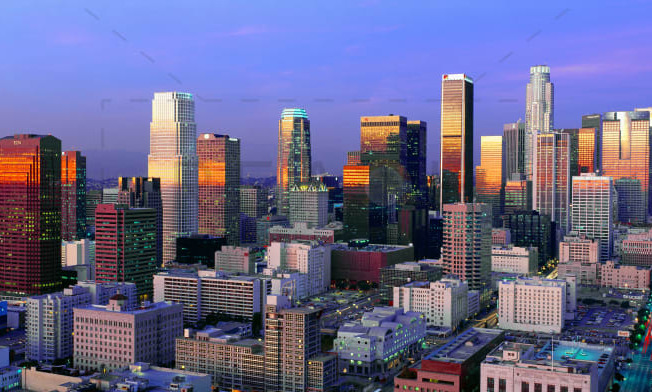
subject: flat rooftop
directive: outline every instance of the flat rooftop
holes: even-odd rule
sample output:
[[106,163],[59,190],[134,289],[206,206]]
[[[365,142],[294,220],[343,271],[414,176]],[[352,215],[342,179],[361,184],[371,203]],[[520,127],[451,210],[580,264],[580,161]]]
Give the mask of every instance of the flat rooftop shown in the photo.
[[437,349],[424,357],[423,360],[428,360],[461,363],[468,359],[492,341],[503,334],[504,331],[497,329],[475,328],[470,328],[443,346]]

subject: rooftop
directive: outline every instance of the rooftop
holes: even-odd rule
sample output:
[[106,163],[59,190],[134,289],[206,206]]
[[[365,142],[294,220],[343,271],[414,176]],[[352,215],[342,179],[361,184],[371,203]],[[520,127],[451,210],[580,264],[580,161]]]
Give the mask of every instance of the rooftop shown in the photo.
[[461,363],[468,359],[496,338],[504,334],[504,331],[498,329],[470,328],[448,343],[425,356],[422,360],[429,360],[451,362]]

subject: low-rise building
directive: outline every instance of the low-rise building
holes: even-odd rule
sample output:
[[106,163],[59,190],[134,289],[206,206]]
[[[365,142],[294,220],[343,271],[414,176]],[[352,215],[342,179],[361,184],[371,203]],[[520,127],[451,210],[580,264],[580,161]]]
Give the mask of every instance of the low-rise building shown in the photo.
[[520,277],[514,280],[505,280],[499,283],[499,299],[498,314],[499,324],[502,329],[547,333],[560,333],[565,324],[565,320],[573,318],[576,308],[576,286],[574,277],[569,277],[565,280]]
[[399,287],[394,287],[394,307],[409,311],[424,313],[426,323],[429,327],[433,326],[449,328],[454,331],[468,316],[468,303],[469,299],[467,283],[458,279],[450,278],[445,278],[435,282],[411,282]]
[[441,268],[423,263],[413,262],[405,262],[381,268],[380,273],[380,285],[381,299],[384,303],[392,305],[393,299],[393,288],[398,287],[410,282],[417,281],[426,281],[433,282],[439,280],[442,276]]
[[330,286],[331,280],[331,250],[329,246],[325,246],[316,241],[295,241],[291,243],[272,242],[268,250],[268,259],[267,268],[280,271],[294,271],[308,275],[306,294],[309,296],[317,295],[327,291]]
[[651,271],[650,267],[645,267],[633,265],[622,265],[612,261],[607,261],[604,263],[600,263],[599,266],[600,285],[604,287],[631,289],[650,290],[650,279]]
[[381,268],[400,263],[414,260],[414,248],[410,246],[386,245],[376,245],[363,243],[359,246],[355,245],[335,244],[331,246],[331,278],[335,280],[358,281],[366,281],[380,283],[380,272]]
[[238,272],[248,274],[256,274],[257,266],[264,261],[264,249],[255,247],[223,246],[220,251],[215,252],[215,270],[229,272]]
[[487,355],[481,366],[480,391],[537,391],[600,392],[606,391],[614,372],[614,351],[613,347],[576,342],[560,341],[546,341],[541,344],[531,344],[512,342],[505,342]]
[[129,308],[125,295],[117,294],[111,298],[107,306],[93,305],[74,309],[74,367],[84,370],[112,370],[124,368],[136,362],[146,362],[155,364],[166,365],[174,361],[175,338],[183,334],[183,305],[164,302],[151,304],[147,303],[137,308]]
[[[496,329],[470,328],[459,335],[443,346],[424,356],[422,360],[394,378],[394,392],[402,392],[406,390],[415,391],[442,391],[451,392],[476,391],[480,381],[480,367],[485,355],[498,346],[504,339],[504,332]],[[493,391],[499,391],[498,387]],[[480,391],[488,391],[486,388]]]
[[0,391],[6,391],[17,390],[21,388],[21,378],[22,368],[13,366],[11,366],[10,359],[10,348],[6,346],[0,346]]
[[339,328],[334,344],[334,351],[338,354],[339,371],[341,375],[359,376],[369,378],[377,376],[383,378],[394,369],[402,364],[404,360],[419,351],[426,336],[426,325],[424,317],[421,313],[414,312],[388,307],[377,307],[371,312],[365,312],[360,322],[348,322]]
[[638,233],[633,233],[626,236],[622,241],[620,247],[621,263],[628,265],[634,265],[646,267],[652,267],[652,228],[648,232]]
[[532,275],[536,274],[538,265],[538,250],[534,247],[518,247],[510,245],[506,246],[502,245],[498,246],[492,246],[491,269],[492,272],[497,272],[516,273],[524,275]]
[[577,279],[579,284],[587,286],[599,284],[598,276],[599,270],[599,263],[588,263],[588,264],[577,262],[559,263],[557,267],[558,279],[564,279],[569,276],[575,276]]

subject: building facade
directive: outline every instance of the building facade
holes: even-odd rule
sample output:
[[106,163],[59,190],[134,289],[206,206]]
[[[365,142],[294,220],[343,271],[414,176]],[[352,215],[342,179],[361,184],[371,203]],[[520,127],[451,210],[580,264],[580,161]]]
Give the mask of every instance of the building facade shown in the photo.
[[554,85],[551,81],[550,76],[550,67],[544,65],[530,66],[530,77],[526,89],[526,112],[525,129],[526,137],[525,141],[526,159],[526,168],[525,173],[528,179],[534,179],[534,169],[537,156],[537,135],[540,133],[550,133],[554,128]]
[[525,123],[519,120],[515,123],[504,124],[502,141],[503,161],[502,165],[503,179],[505,181],[510,178],[515,174],[521,175],[525,175],[526,159],[525,141],[526,143]]
[[311,182],[307,183],[296,183],[291,185],[289,191],[289,216],[290,224],[295,224],[299,222],[303,222],[307,223],[308,227],[322,227],[328,223],[328,190],[324,184],[320,182]]
[[274,226],[269,229],[269,242],[291,242],[297,240],[317,241],[327,244],[335,242],[335,229],[309,227],[306,222],[296,222],[292,227]]
[[331,278],[334,280],[343,280],[351,282],[364,281],[380,283],[380,272],[381,268],[407,261],[414,260],[414,249],[409,246],[373,245],[368,244],[360,246],[352,246],[341,244],[331,245]]
[[81,239],[86,237],[86,157],[82,155],[80,151],[64,151],[61,155],[61,205],[62,209],[61,216],[61,222],[62,226],[61,233],[62,240],[67,241]]
[[310,181],[311,175],[311,151],[310,122],[304,109],[295,108],[283,109],[279,122],[278,141],[277,174],[277,179],[276,202],[278,214],[287,216],[289,213],[289,196],[290,186],[298,183]]
[[504,175],[502,171],[503,155],[503,141],[502,136],[481,136],[481,165],[476,167],[476,201],[480,203],[485,203],[491,205],[494,227],[499,225],[503,202],[504,192]]
[[568,233],[570,221],[569,215],[571,178],[570,163],[570,135],[566,133],[538,133],[536,140],[536,153],[533,171],[533,209],[542,214],[550,216],[552,222],[556,223],[557,229],[563,234]]
[[646,267],[627,265],[622,265],[610,260],[598,265],[600,281],[600,285],[604,287],[609,287],[625,289],[629,289],[650,290],[650,267]]
[[572,230],[579,234],[599,241],[600,255],[600,261],[605,261],[611,258],[613,246],[613,227],[617,203],[617,197],[612,178],[587,173],[573,178],[573,188],[571,214]]
[[317,295],[328,290],[331,282],[331,251],[330,247],[322,245],[314,241],[296,241],[292,243],[273,242],[268,249],[268,259],[267,268],[274,269],[280,271],[296,271],[308,275],[308,281],[311,287],[307,287],[307,295]]
[[515,273],[525,275],[535,275],[538,269],[538,249],[534,247],[519,247],[511,246],[492,246],[491,271],[496,272]]
[[442,275],[441,268],[435,266],[414,262],[405,262],[384,267],[380,269],[380,284],[381,300],[386,304],[393,305],[393,291],[394,287],[398,287],[410,282],[416,281],[427,282],[433,282],[441,279]]

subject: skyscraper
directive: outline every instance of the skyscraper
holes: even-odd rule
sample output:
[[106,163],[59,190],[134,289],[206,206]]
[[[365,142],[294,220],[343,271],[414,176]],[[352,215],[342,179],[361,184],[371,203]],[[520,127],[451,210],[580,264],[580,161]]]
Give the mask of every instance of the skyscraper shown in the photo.
[[503,136],[481,136],[481,165],[476,167],[476,186],[477,202],[491,205],[493,217],[494,225],[497,226],[500,219],[503,193],[503,176],[502,171],[503,153],[502,149],[503,143]]
[[583,129],[592,128],[594,129],[595,137],[595,149],[594,153],[595,158],[594,161],[595,167],[593,171],[587,171],[590,172],[595,172],[601,174],[602,164],[602,143],[603,145],[602,136],[602,114],[591,114],[589,115],[583,115],[582,118],[581,125]]
[[79,151],[64,151],[61,157],[61,184],[62,188],[61,197],[61,205],[62,209],[61,218],[62,227],[61,232],[62,241],[69,241],[86,238],[86,157],[82,155]]
[[163,211],[161,195],[160,179],[156,178],[138,177],[118,177],[118,203],[127,205],[131,208],[150,208],[156,210],[156,243],[157,265],[162,265],[163,243]]
[[503,130],[503,170],[502,168],[504,181],[508,180],[514,173],[525,174],[525,165],[526,161],[525,148],[526,137],[525,132],[525,123],[519,120],[518,122],[505,124]]
[[277,181],[276,202],[278,214],[287,216],[289,212],[289,202],[288,195],[290,186],[297,183],[310,181],[311,175],[311,154],[310,123],[305,109],[293,108],[283,110],[279,121],[278,144],[277,175]]
[[504,215],[516,214],[519,211],[532,211],[532,185],[531,181],[525,179],[525,174],[513,174],[511,179],[508,180],[505,185],[504,198]]
[[102,190],[93,189],[95,190],[87,190],[86,197],[86,226],[87,234],[94,237],[95,227],[95,210],[98,204],[102,203],[103,194]]
[[156,272],[156,210],[149,208],[130,208],[126,205],[116,204],[99,204],[96,210],[96,282],[131,282],[136,284],[138,295],[143,299],[151,299],[153,292],[153,276]]
[[298,222],[306,222],[309,227],[320,227],[325,226],[328,222],[328,190],[324,184],[320,182],[314,181],[306,183],[296,184],[291,186],[289,194],[289,219],[291,224]]
[[407,134],[406,138],[407,150],[407,172],[409,177],[410,183],[409,195],[412,202],[417,206],[421,208],[425,208],[428,202],[426,174],[427,138],[427,123],[424,121],[407,121]]
[[598,138],[598,134],[595,128],[580,128],[578,132],[578,169],[580,174],[585,173],[600,173],[600,160],[598,156],[600,140]]
[[550,67],[543,65],[539,65],[530,67],[530,78],[526,88],[526,139],[525,143],[526,157],[526,166],[525,173],[531,180],[534,174],[534,166],[536,163],[537,149],[537,137],[538,133],[546,133],[551,132],[554,127],[554,85],[550,80]]
[[441,180],[440,209],[445,204],[460,202],[473,202],[473,80],[464,74],[450,74],[442,76],[441,103],[441,149],[440,158]]
[[618,218],[620,222],[645,222],[648,214],[649,204],[650,155],[650,113],[645,111],[630,111],[628,112],[608,112],[603,115],[602,122],[602,175],[612,177],[618,194]]
[[387,170],[386,166],[377,167],[366,165],[347,166],[343,167],[343,214],[344,228],[348,238],[367,238],[373,243],[385,243],[387,236],[387,213],[386,184],[385,179]]
[[225,237],[229,245],[239,245],[240,237],[240,140],[225,135],[202,133],[197,140],[197,153],[199,161],[198,189],[199,199],[199,208],[198,227],[199,233]]
[[573,231],[592,239],[599,240],[600,254],[600,261],[610,260],[613,241],[614,202],[617,197],[613,184],[613,179],[609,177],[597,176],[592,173],[587,173],[573,177],[572,210],[571,214]]
[[570,134],[555,132],[555,133],[538,134],[536,148],[537,152],[536,161],[534,167],[533,194],[533,209],[551,217],[551,221],[556,222],[558,230],[563,234],[568,233],[569,223],[569,212],[571,179],[570,172]]
[[444,273],[457,275],[462,280],[466,281],[472,290],[484,290],[489,288],[490,284],[491,256],[492,242],[491,226],[492,220],[490,205],[479,203],[458,203],[444,205],[444,234],[442,250],[442,260]]
[[27,294],[41,294],[57,291],[60,285],[61,269],[61,141],[53,136],[22,134],[0,138],[0,239],[0,291]]
[[268,193],[267,189],[259,185],[240,185],[240,212],[254,218],[260,218],[268,213]]
[[154,99],[152,103],[152,121],[150,125],[150,153],[148,157],[148,176],[160,179],[163,210],[163,263],[173,260],[176,253],[176,237],[187,236],[197,232],[198,200],[198,161],[196,153],[196,125],[194,121],[194,100],[192,94],[177,92],[154,93]]

